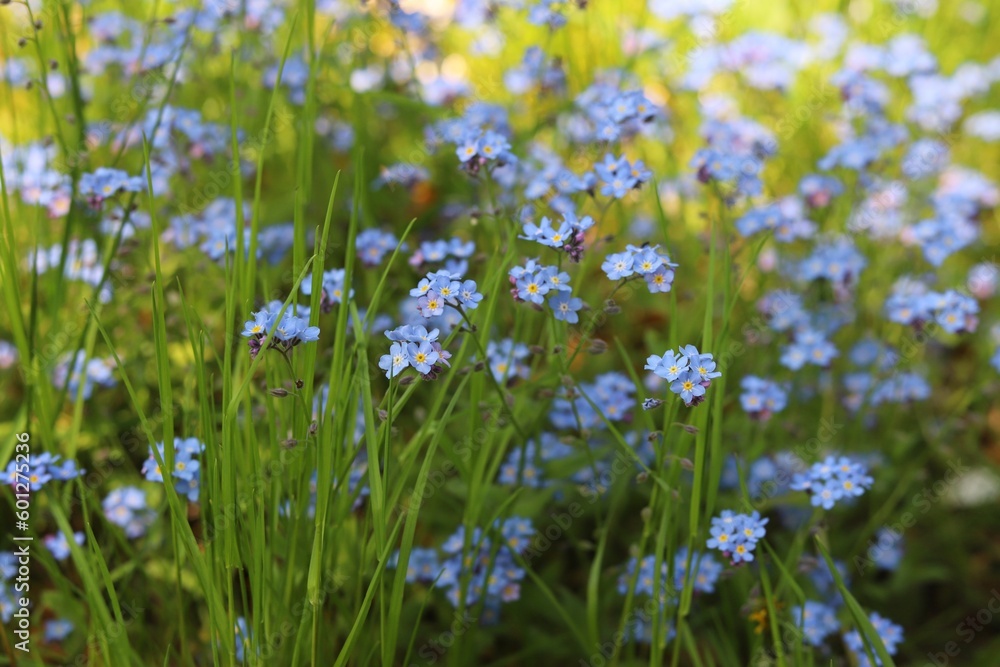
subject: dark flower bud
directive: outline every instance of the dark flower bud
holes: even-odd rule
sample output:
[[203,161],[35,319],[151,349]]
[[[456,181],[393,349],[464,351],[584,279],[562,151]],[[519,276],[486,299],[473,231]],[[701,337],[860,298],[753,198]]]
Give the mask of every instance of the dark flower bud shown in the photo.
[[272,396],[279,397],[285,397],[289,395],[288,391],[282,388],[274,388],[269,390],[269,392]]

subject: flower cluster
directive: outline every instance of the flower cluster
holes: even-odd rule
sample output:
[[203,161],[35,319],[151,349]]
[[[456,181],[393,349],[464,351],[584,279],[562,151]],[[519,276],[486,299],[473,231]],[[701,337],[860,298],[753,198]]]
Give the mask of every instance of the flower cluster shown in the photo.
[[526,262],[525,266],[519,266],[512,268],[509,272],[509,280],[512,285],[511,293],[515,301],[532,303],[538,305],[544,304],[546,295],[551,293],[555,296],[562,291],[567,293],[571,291],[569,274],[560,270],[555,266],[540,266],[534,258]]
[[759,514],[756,510],[751,514],[735,514],[730,510],[725,510],[717,517],[711,519],[710,537],[705,544],[710,548],[719,550],[727,557],[731,558],[733,564],[753,561],[756,544],[766,533],[764,526],[768,523],[769,519],[761,519]]
[[560,214],[575,214],[577,206],[572,196],[579,193],[592,193],[596,185],[596,178],[591,171],[579,175],[567,168],[560,156],[536,143],[530,149],[528,158],[519,163],[519,169],[524,189],[524,196],[530,203],[546,197],[548,207]]
[[[633,595],[647,597],[659,605],[661,621],[661,633],[666,641],[670,641],[675,635],[674,629],[668,619],[669,613],[665,607],[678,597],[683,578],[675,573],[674,582],[670,581],[667,562],[661,562],[658,573],[656,567],[656,556],[650,555],[639,561],[634,557],[629,560],[617,582],[617,592],[622,595],[627,595],[634,579]],[[640,612],[633,615],[626,630],[629,640],[639,643],[651,643],[653,631],[652,613],[647,613],[648,607],[643,606]],[[675,567],[681,559],[675,557]],[[680,550],[676,556],[683,555]]]
[[842,184],[839,180],[832,176],[821,174],[810,174],[800,179],[798,191],[811,208],[824,208],[830,204],[833,199],[841,195],[844,189]]
[[92,239],[85,239],[81,241],[74,239],[65,245],[65,259],[63,245],[57,244],[47,248],[39,248],[29,255],[28,262],[40,274],[57,269],[63,264],[63,274],[68,280],[79,281],[96,288],[101,287],[97,297],[103,303],[109,302],[113,296],[112,287],[106,279],[104,265],[96,242]]
[[468,310],[475,310],[484,297],[478,290],[477,282],[470,280],[460,280],[460,277],[445,270],[428,273],[425,278],[421,279],[416,288],[410,289],[410,295],[418,299],[417,303],[420,314],[427,319],[441,315],[446,305],[457,309]]
[[[190,502],[198,502],[200,487],[200,462],[197,457],[204,451],[205,445],[196,438],[190,438],[184,439],[175,437],[173,445],[174,449],[174,456],[173,469],[169,476],[174,480],[174,485],[177,493],[186,496]],[[149,457],[143,464],[142,471],[148,481],[163,483],[164,476],[151,447]],[[165,453],[164,442],[155,444],[161,459],[165,460]]]
[[[320,308],[323,313],[329,313],[335,304],[343,303],[344,294],[344,284],[346,272],[344,269],[330,269],[322,273],[321,286]],[[303,294],[308,296],[312,294],[313,282],[313,275],[309,274],[302,282],[300,287]],[[347,297],[349,299],[353,298],[355,290],[351,289]]]
[[839,353],[835,345],[820,331],[805,326],[793,331],[792,342],[784,348],[779,361],[784,366],[792,370],[799,370],[807,363],[821,367],[827,367],[833,359],[837,357]]
[[24,464],[12,459],[5,468],[3,480],[6,484],[12,486],[27,481],[30,492],[35,492],[41,489],[50,481],[68,481],[83,475],[85,471],[77,467],[76,462],[70,459],[63,460],[61,456],[52,454],[48,452],[41,452],[30,457],[25,471]]
[[451,366],[448,361],[451,355],[438,341],[439,329],[428,330],[421,325],[404,325],[395,329],[385,331],[385,336],[392,342],[389,353],[381,356],[378,366],[386,372],[386,377],[390,379],[396,377],[407,368],[412,367],[426,380],[435,380],[445,367]]
[[896,288],[886,301],[885,306],[886,316],[892,321],[911,326],[919,330],[927,323],[932,321],[949,333],[953,334],[974,332],[978,325],[979,304],[970,296],[951,290],[940,292],[925,290],[920,282],[907,285],[897,284]]
[[571,116],[568,129],[579,142],[595,143],[599,142],[608,143],[630,138],[652,128],[653,122],[663,114],[645,95],[640,88],[622,89],[624,85],[634,85],[634,83],[615,81],[610,77],[606,80],[599,80],[590,86],[576,97],[575,104],[580,112]]
[[544,448],[539,452],[535,442],[529,440],[523,449],[519,448],[512,450],[500,468],[498,483],[510,486],[523,486],[531,488],[540,488],[545,486],[541,465],[555,457]]
[[711,380],[722,376],[716,369],[716,364],[712,354],[699,352],[694,345],[686,345],[677,352],[668,349],[663,356],[650,354],[644,368],[651,371],[657,376],[669,382],[669,388],[671,392],[680,396],[686,406],[691,407],[704,401],[707,388],[711,385]]
[[437,264],[444,263],[444,270],[457,278],[463,277],[468,270],[468,260],[475,253],[476,247],[473,241],[464,241],[456,236],[448,240],[439,240],[423,241],[411,257],[408,263],[417,269],[426,263]]
[[634,403],[635,386],[626,375],[616,372],[609,372],[597,376],[593,383],[581,383],[575,387],[565,388],[559,392],[553,402],[548,418],[556,429],[590,429],[603,428],[605,419],[614,422],[627,420]]
[[824,461],[813,464],[807,472],[797,474],[792,481],[790,489],[809,492],[813,506],[821,506],[829,511],[837,501],[861,496],[873,483],[873,478],[869,476],[865,465],[845,457],[828,456]]
[[761,193],[762,187],[760,176],[765,158],[775,153],[777,145],[772,133],[754,121],[740,118],[732,120],[711,119],[701,127],[709,147],[697,151],[690,164],[696,171],[699,181],[704,183],[715,182],[728,185],[736,195],[753,196]]
[[[59,532],[42,538],[45,546],[57,561],[62,561],[69,557],[70,553],[70,545],[65,533]],[[83,545],[85,541],[85,536],[83,532],[75,531],[72,536],[74,542],[78,545]]]
[[736,221],[737,228],[742,236],[749,237],[764,231],[773,232],[775,240],[784,243],[789,243],[798,239],[805,239],[812,238],[816,232],[816,224],[805,218],[801,202],[796,197],[786,197],[778,202],[751,209]]
[[487,358],[486,363],[497,382],[505,383],[515,378],[526,379],[530,376],[530,368],[526,362],[532,353],[526,344],[520,343],[515,343],[512,339],[506,338],[498,341],[491,340],[487,345],[486,354]]
[[[901,626],[880,615],[876,612],[872,612],[869,616],[869,620],[889,655],[897,654],[899,644],[903,642],[903,630]],[[856,659],[859,667],[873,667],[865,647],[866,642],[857,630],[852,630],[844,635],[844,642]],[[879,667],[883,664],[876,655],[874,664]]]
[[531,46],[526,49],[520,65],[508,69],[504,75],[504,84],[509,91],[516,94],[524,93],[536,87],[544,92],[561,93],[565,90],[566,82],[566,75],[558,59],[547,60],[545,52],[537,46]]
[[398,163],[382,168],[379,176],[372,185],[376,189],[386,185],[391,189],[397,185],[407,188],[411,188],[418,184],[430,180],[430,174],[427,169],[416,165],[404,163]]
[[478,174],[481,169],[489,165],[500,167],[517,162],[517,158],[511,151],[511,145],[509,141],[509,129],[506,111],[498,106],[482,103],[477,103],[467,106],[464,117],[442,121],[427,130],[428,143],[433,147],[442,142],[446,142],[455,146],[455,152],[463,170],[472,175]]
[[837,619],[836,610],[831,606],[818,601],[808,600],[802,605],[792,608],[792,617],[797,627],[801,628],[807,642],[814,647],[821,646],[826,638],[840,629],[840,625]]
[[542,217],[538,225],[527,221],[523,225],[523,233],[519,238],[533,241],[545,246],[564,251],[568,254],[571,261],[579,262],[583,255],[584,250],[585,232],[595,224],[590,215],[579,218],[574,214],[569,212],[564,214],[561,222],[556,225],[547,217]]
[[[530,519],[513,517],[502,521],[498,519],[493,527],[501,543],[494,545],[490,535],[477,527],[467,536],[464,526],[460,526],[441,546],[441,557],[432,549],[415,549],[411,551],[406,576],[408,582],[436,583],[436,587],[445,589],[449,600],[454,607],[460,606],[462,589],[466,587],[465,605],[470,607],[481,602],[491,611],[489,617],[495,620],[501,604],[519,599],[522,580],[526,571],[519,566],[514,554],[524,554],[530,545],[530,539],[535,531]],[[394,567],[398,560],[398,551],[390,562]]]
[[115,488],[102,500],[102,506],[106,517],[110,522],[123,528],[127,537],[134,539],[142,536],[154,522],[156,518],[156,512],[148,506],[146,492],[136,487],[130,486]]
[[664,293],[670,291],[674,278],[674,270],[678,265],[671,262],[667,254],[659,251],[659,245],[638,247],[628,244],[626,251],[609,255],[602,265],[602,269],[610,280],[626,280],[634,276],[641,276],[646,282],[649,293]]
[[112,387],[118,384],[114,374],[115,364],[113,358],[92,358],[88,359],[85,351],[81,350],[74,355],[70,352],[60,357],[52,375],[53,384],[58,388],[67,387],[70,397],[75,398],[79,393],[85,401],[90,398],[95,386],[106,387]]
[[867,264],[865,257],[857,249],[853,242],[846,238],[838,238],[825,241],[817,244],[809,256],[798,265],[798,277],[804,281],[811,281],[819,279],[825,279],[829,281],[837,288],[844,289],[856,283],[858,277]]
[[382,263],[385,255],[393,251],[399,242],[396,236],[390,232],[386,232],[376,229],[366,229],[357,234],[355,241],[356,252],[358,257],[365,266],[376,266]]
[[741,387],[744,391],[740,396],[741,407],[753,418],[762,421],[766,421],[775,413],[782,411],[787,404],[787,387],[781,385],[772,381],[760,378],[751,374],[741,379]]
[[92,173],[81,174],[78,189],[79,193],[88,198],[88,202],[97,209],[104,200],[121,192],[142,192],[146,187],[145,179],[139,176],[131,177],[125,172],[120,170],[101,167]]
[[247,337],[251,358],[255,358],[260,351],[264,341],[273,330],[274,333],[268,349],[277,349],[285,354],[299,344],[318,341],[320,332],[319,327],[309,325],[309,311],[308,307],[290,305],[278,321],[283,305],[281,301],[273,301],[263,310],[252,313],[252,319],[246,321],[241,336]]
[[606,154],[603,161],[594,164],[594,170],[601,182],[600,193],[604,196],[608,196],[618,199],[625,197],[631,190],[638,189],[652,178],[653,174],[640,159],[631,164],[623,155],[616,158],[610,154]]

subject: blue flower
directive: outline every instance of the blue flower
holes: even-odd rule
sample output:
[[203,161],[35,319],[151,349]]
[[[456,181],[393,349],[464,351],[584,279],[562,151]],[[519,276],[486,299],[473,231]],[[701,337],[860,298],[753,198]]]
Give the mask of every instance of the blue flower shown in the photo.
[[550,290],[556,290],[564,292],[571,292],[570,282],[571,278],[567,272],[560,272],[557,267],[553,266],[542,267],[538,274],[539,279],[543,280],[548,286]]
[[[44,537],[44,544],[56,560],[61,561],[69,557],[70,553],[70,545],[64,533],[60,532],[55,534]],[[83,532],[73,532],[73,540],[79,545],[84,544],[85,536]]]
[[75,627],[73,623],[67,619],[55,619],[46,622],[44,628],[44,641],[49,642],[55,642],[62,641],[71,634]]
[[478,143],[478,154],[486,159],[497,159],[509,150],[511,146],[503,135],[491,130],[484,132]]
[[717,549],[731,558],[733,564],[753,561],[756,544],[766,533],[764,526],[768,523],[768,519],[761,519],[759,513],[755,511],[751,515],[741,514],[735,514],[729,510],[725,510],[719,517],[715,517],[711,520],[710,537],[705,544],[710,548]]
[[728,527],[720,525],[713,525],[710,529],[710,538],[706,544],[709,548],[725,551],[729,551],[732,546],[735,542],[735,538],[734,527]]
[[475,281],[471,280],[465,280],[459,287],[457,295],[458,303],[464,308],[468,310],[473,310],[477,308],[479,304],[483,299],[484,295],[478,292],[478,287]]
[[873,484],[873,480],[868,474],[865,466],[846,457],[829,456],[822,461],[812,465],[807,472],[795,475],[790,486],[791,489],[805,491],[811,494],[811,502],[813,506],[821,506],[829,511],[839,500],[860,496]]
[[784,409],[787,403],[787,392],[785,388],[773,382],[750,375],[745,377],[740,381],[743,392],[740,397],[742,408],[753,418],[765,421],[773,414]]
[[602,265],[602,269],[611,280],[618,280],[633,275],[633,257],[631,253],[625,252],[608,255]]
[[478,137],[470,134],[456,147],[456,154],[460,161],[460,162],[465,163],[478,155],[479,151],[479,144]]
[[427,294],[427,293],[431,288],[432,284],[430,278],[422,278],[419,282],[416,288],[411,289],[409,293],[410,296],[419,298]]
[[672,392],[680,395],[685,404],[690,405],[697,399],[705,395],[705,387],[700,383],[702,382],[700,374],[693,369],[689,369],[680,375],[669,387]]
[[389,353],[381,356],[379,363],[379,367],[386,372],[386,378],[394,378],[411,364],[406,348],[400,343],[393,343],[390,347]]
[[309,308],[301,306],[290,305],[281,320],[275,325],[276,318],[282,306],[281,302],[274,302],[263,310],[252,314],[252,319],[246,321],[241,336],[249,338],[248,345],[253,359],[258,354],[264,341],[273,327],[274,331],[270,347],[287,351],[302,343],[318,341],[320,332],[319,328],[308,324]]
[[124,528],[126,536],[133,539],[142,536],[155,519],[156,513],[147,505],[146,494],[143,490],[135,487],[127,486],[112,490],[102,501],[102,505],[105,515],[110,522]]
[[712,354],[707,353],[705,354],[696,354],[696,358],[690,358],[690,366],[692,370],[698,374],[701,382],[709,381],[716,378],[721,377],[721,372],[715,371],[716,363],[713,358]]
[[636,273],[643,275],[647,275],[653,273],[662,266],[663,260],[654,248],[646,247],[633,254],[633,267]]
[[903,557],[903,539],[901,533],[891,529],[883,527],[877,533],[875,537],[871,542],[867,554],[868,558],[873,561],[880,570],[893,571],[897,569]]
[[244,328],[241,334],[244,337],[248,337],[261,335],[266,337],[273,323],[273,317],[268,311],[260,311],[252,314],[252,319],[245,322]]
[[236,624],[234,629],[235,639],[235,656],[238,663],[243,663],[245,658],[245,647],[252,642],[253,633],[249,630],[245,617],[241,616],[236,618]]
[[406,348],[406,353],[410,363],[420,374],[427,374],[431,372],[431,368],[438,360],[439,355],[429,342],[423,342],[419,344],[413,343],[409,343]]
[[355,242],[357,255],[365,266],[375,266],[381,263],[386,254],[394,250],[399,242],[393,233],[374,229],[367,229],[357,234]]
[[551,284],[543,275],[537,274],[525,273],[516,282],[517,297],[521,300],[541,305],[544,301],[544,296],[551,290]]
[[[871,623],[889,655],[896,655],[899,645],[902,641],[903,635],[901,626],[892,622],[876,613],[872,612],[869,617]],[[852,630],[844,635],[844,641],[847,647],[854,655],[860,667],[873,667],[867,655],[866,644],[857,630]],[[876,656],[874,665],[881,666],[881,660]]]
[[673,351],[669,350],[662,357],[658,355],[650,355],[647,359],[645,369],[652,371],[658,376],[664,379],[672,382],[676,380],[688,369],[689,363],[689,358],[683,355],[679,356]]
[[516,343],[510,339],[504,339],[498,342],[490,341],[487,345],[486,353],[488,365],[495,378],[498,382],[504,382],[513,377],[528,378],[530,374],[530,367],[525,363],[530,354],[529,348],[521,343]]
[[419,582],[430,583],[434,581],[440,571],[439,559],[437,553],[434,549],[418,548],[411,549],[409,560],[407,567],[406,580],[409,583]]
[[807,642],[814,647],[821,646],[825,638],[838,630],[840,626],[836,616],[836,610],[829,605],[809,600],[803,605],[792,608],[792,616],[797,626],[801,628]]
[[583,303],[581,299],[572,297],[567,293],[560,293],[550,299],[548,303],[554,312],[555,319],[565,321],[572,324],[578,323],[579,319],[577,313],[582,307]]
[[[695,552],[692,556],[692,563],[695,569],[693,580],[693,588],[695,592],[708,594],[712,593],[722,571],[722,565],[709,554]],[[674,588],[678,590],[682,589],[685,577],[687,557],[688,552],[686,547],[680,547],[675,555],[674,562]]]
[[443,313],[445,304],[444,299],[436,292],[430,289],[427,294],[418,300],[418,308],[421,315],[426,318],[429,318],[441,315]]
[[512,486],[523,486],[531,488],[540,488],[544,485],[542,475],[542,471],[536,463],[536,447],[533,441],[529,441],[524,450],[524,457],[520,448],[513,449],[501,466],[498,481],[501,485]]

